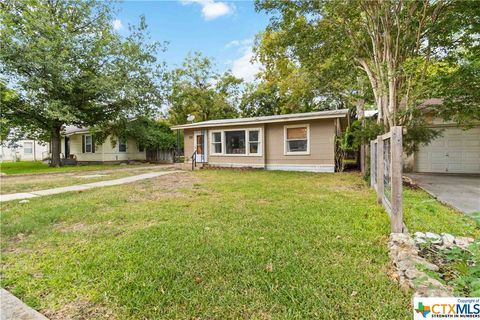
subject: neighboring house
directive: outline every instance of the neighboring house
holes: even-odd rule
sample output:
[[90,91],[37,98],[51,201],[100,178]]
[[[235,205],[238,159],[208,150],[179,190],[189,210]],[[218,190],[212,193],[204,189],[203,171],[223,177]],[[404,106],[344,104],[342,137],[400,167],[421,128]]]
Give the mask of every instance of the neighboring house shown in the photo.
[[335,172],[335,138],[348,124],[348,109],[339,110],[247,118],[213,120],[189,124],[174,126],[172,130],[184,130],[185,162],[191,161],[191,155],[195,156],[197,162],[211,166],[263,168],[269,170],[281,170],[327,172]]
[[[422,103],[419,107],[430,127],[441,131],[441,135],[427,145],[420,145],[419,150],[409,157],[404,156],[404,167],[405,171],[409,171],[423,173],[451,173],[480,174],[480,125],[475,126],[467,130],[460,128],[453,122],[446,122],[436,116],[435,107],[442,103],[442,99],[428,99]],[[370,116],[375,116],[374,111]]]
[[477,125],[467,130],[460,128],[453,122],[446,122],[435,115],[435,107],[442,103],[442,99],[428,99],[420,106],[425,118],[432,128],[437,129],[442,131],[441,136],[432,141],[426,146],[420,146],[418,151],[413,156],[406,159],[405,163],[405,167],[415,172],[444,173],[457,173],[480,174],[480,124]]
[[40,161],[49,158],[49,144],[45,142],[34,140],[27,139],[25,140],[20,140],[13,143],[6,143],[0,146],[0,162],[7,161]]
[[131,161],[146,161],[146,153],[145,148],[132,139],[126,140],[115,138],[115,144],[112,143],[111,136],[108,136],[104,143],[100,145],[96,144],[92,136],[89,132],[88,128],[81,128],[73,126],[67,126],[64,131],[64,134],[61,140],[61,151],[65,159],[70,159],[75,160],[79,163],[117,163]]

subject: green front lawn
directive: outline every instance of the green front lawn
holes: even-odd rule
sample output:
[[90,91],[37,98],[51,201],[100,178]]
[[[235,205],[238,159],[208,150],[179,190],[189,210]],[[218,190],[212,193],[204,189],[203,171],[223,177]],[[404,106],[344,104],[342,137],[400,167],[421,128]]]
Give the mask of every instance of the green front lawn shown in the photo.
[[[48,165],[38,161],[23,161],[19,162],[6,162],[0,163],[0,172],[7,174],[30,174],[34,173],[57,172],[80,171],[111,169],[124,168],[126,167],[118,164],[109,164],[87,165],[72,166],[54,167],[49,167]],[[135,165],[136,168],[142,165]]]
[[[2,250],[2,285],[53,319],[74,318],[90,319],[112,317],[124,319],[322,319],[406,319],[411,318],[410,295],[403,293],[396,282],[389,278],[389,262],[387,244],[390,225],[385,211],[376,203],[374,192],[368,188],[357,173],[324,174],[258,171],[218,171],[209,170],[169,175],[132,184],[32,199],[26,205],[15,202],[2,203],[1,222]],[[429,201],[429,195],[410,189],[406,194],[406,219],[411,231],[427,229],[438,232],[450,232],[454,234],[479,235],[473,222],[436,202]]]

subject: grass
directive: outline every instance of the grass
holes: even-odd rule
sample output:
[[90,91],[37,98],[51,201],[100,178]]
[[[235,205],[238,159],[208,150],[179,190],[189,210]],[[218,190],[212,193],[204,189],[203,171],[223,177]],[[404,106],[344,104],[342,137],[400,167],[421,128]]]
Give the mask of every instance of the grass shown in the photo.
[[474,219],[463,214],[442,204],[422,190],[404,187],[403,199],[404,219],[407,227],[411,233],[418,231],[422,232],[449,233],[460,236],[472,236],[476,238],[480,237],[480,232]]
[[[1,216],[2,256],[2,285],[31,305],[53,319],[74,318],[102,318],[109,316],[125,319],[239,319],[307,319],[383,318],[406,319],[411,317],[410,296],[403,293],[397,284],[388,277],[389,263],[387,248],[389,221],[385,211],[375,202],[375,196],[357,173],[323,174],[258,171],[208,171],[174,174],[132,184],[38,198],[22,205],[17,202],[2,203]],[[406,197],[407,222],[411,231],[427,229],[467,235],[479,235],[475,225],[441,204],[429,202],[429,196],[416,190],[407,190]],[[427,218],[432,212],[446,223]]]
[[[118,164],[109,164],[87,165],[72,166],[54,167],[49,167],[48,165],[38,161],[23,161],[21,162],[4,162],[0,163],[0,172],[4,173],[8,175],[13,174],[30,174],[34,173],[57,172],[83,171],[126,168]],[[135,165],[136,168],[142,165]]]

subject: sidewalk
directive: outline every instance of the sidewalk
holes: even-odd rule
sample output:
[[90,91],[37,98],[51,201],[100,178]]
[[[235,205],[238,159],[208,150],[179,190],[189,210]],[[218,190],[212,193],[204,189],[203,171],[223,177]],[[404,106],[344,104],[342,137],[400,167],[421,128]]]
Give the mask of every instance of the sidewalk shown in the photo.
[[52,195],[66,192],[75,191],[79,191],[99,187],[111,186],[124,184],[152,178],[173,173],[179,173],[185,171],[164,171],[160,172],[151,172],[134,176],[110,180],[84,184],[56,188],[36,191],[25,193],[17,193],[0,195],[0,202],[25,199],[42,196]]
[[0,292],[0,302],[1,300],[0,309],[0,320],[48,320],[47,318],[38,312],[28,306],[12,294],[1,287]]

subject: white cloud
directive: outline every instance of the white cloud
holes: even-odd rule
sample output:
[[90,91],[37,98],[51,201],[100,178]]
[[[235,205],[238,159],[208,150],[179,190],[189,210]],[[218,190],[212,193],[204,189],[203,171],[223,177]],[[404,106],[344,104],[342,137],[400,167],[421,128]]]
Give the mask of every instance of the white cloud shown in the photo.
[[258,61],[252,61],[254,55],[252,51],[252,47],[250,46],[245,48],[241,57],[237,59],[232,62],[232,74],[237,77],[244,79],[245,82],[251,82],[255,80],[256,74],[260,71],[261,65]]
[[114,29],[115,30],[119,30],[123,28],[123,25],[121,20],[119,19],[115,19],[112,24]]
[[245,39],[243,40],[233,40],[226,44],[225,47],[225,48],[240,47],[251,46],[253,42],[252,39]]
[[182,4],[185,5],[193,3],[198,3],[202,8],[202,14],[205,20],[212,20],[217,18],[223,16],[231,14],[234,10],[234,6],[230,5],[225,2],[218,1],[212,0],[181,0]]

